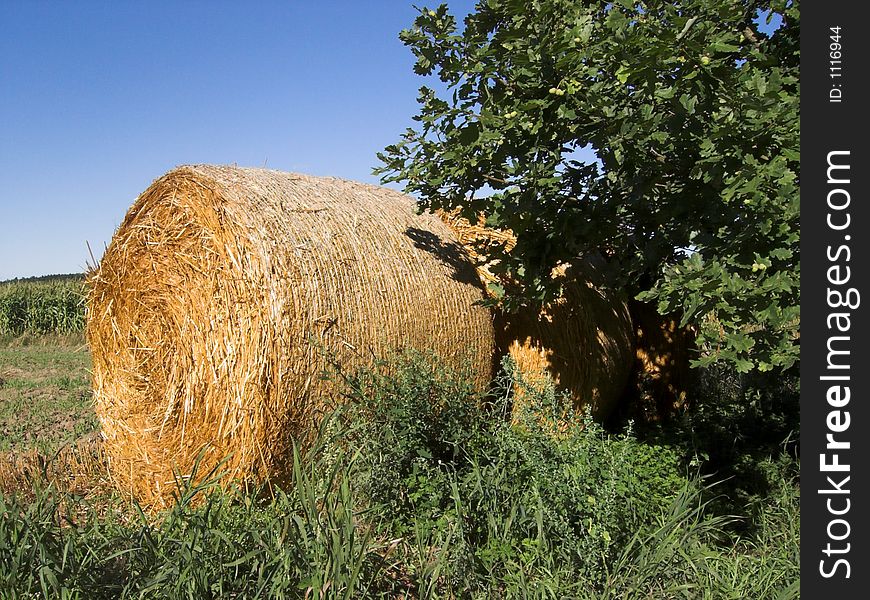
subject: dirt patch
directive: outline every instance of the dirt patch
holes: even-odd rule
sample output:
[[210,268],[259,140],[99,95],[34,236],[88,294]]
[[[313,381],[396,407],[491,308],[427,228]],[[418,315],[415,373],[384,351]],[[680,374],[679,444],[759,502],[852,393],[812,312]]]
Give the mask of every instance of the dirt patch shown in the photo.
[[20,453],[35,450],[50,454],[80,437],[97,430],[97,420],[93,409],[90,379],[90,356],[79,346],[61,345],[51,346],[45,340],[41,343],[0,348],[0,450]]
[[32,496],[39,490],[48,486],[103,504],[112,494],[96,417],[93,409],[89,370],[90,360],[87,348],[58,336],[46,336],[42,339],[33,338],[0,344],[0,494]]

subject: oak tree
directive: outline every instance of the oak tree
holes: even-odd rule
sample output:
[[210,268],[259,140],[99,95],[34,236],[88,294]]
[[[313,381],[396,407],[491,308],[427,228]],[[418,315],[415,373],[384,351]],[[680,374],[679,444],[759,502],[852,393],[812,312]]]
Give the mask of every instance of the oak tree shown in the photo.
[[418,123],[379,155],[382,180],[402,182],[427,210],[459,208],[468,219],[484,213],[490,226],[513,230],[518,244],[509,254],[492,247],[495,271],[517,288],[495,290],[506,307],[549,300],[560,292],[549,275],[554,266],[594,255],[603,258],[612,280],[640,299],[656,302],[661,313],[680,310],[685,323],[699,327],[700,364],[726,360],[742,371],[787,368],[799,359],[799,2],[795,0],[482,0],[460,26],[446,5],[421,10],[412,27],[399,35],[416,56],[415,72],[441,81],[420,89]]

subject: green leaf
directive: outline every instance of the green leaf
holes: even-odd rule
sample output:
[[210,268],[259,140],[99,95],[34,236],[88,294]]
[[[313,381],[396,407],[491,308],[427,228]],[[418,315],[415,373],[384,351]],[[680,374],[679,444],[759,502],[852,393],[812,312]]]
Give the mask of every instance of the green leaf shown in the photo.
[[629,77],[630,73],[628,68],[624,65],[620,65],[620,67],[616,70],[615,74],[616,78],[621,84],[625,84]]
[[754,364],[750,360],[742,358],[734,358],[733,361],[738,372],[741,373],[746,373],[750,372],[753,368]]
[[480,135],[480,126],[476,121],[468,124],[459,130],[459,141],[464,145],[469,145],[477,141]]
[[725,53],[738,52],[740,51],[740,47],[735,45],[719,41],[717,41],[712,43],[709,47],[711,51],[716,52],[721,52]]
[[686,111],[686,112],[690,114],[694,113],[696,104],[697,102],[697,98],[693,96],[688,96],[687,94],[683,94],[679,99],[680,103]]

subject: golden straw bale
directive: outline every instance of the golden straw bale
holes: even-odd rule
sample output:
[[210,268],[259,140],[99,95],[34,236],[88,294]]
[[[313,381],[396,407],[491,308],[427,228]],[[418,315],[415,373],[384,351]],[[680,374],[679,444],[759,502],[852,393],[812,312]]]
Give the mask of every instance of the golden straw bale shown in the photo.
[[89,281],[87,336],[92,352],[96,409],[100,419],[112,476],[121,489],[149,507],[163,505],[175,488],[174,472],[187,477],[200,453],[200,474],[231,454],[224,466],[231,479],[259,482],[282,477],[293,442],[305,445],[322,410],[333,401],[338,392],[322,374],[333,360],[348,369],[365,364],[398,348],[411,347],[436,354],[454,368],[468,368],[481,388],[491,380],[494,336],[490,312],[474,303],[484,297],[474,269],[450,231],[435,215],[416,215],[413,199],[395,191],[354,182],[257,169],[202,165],[179,167],[156,181],[135,201]]
[[[559,390],[569,392],[576,410],[586,409],[602,420],[612,411],[622,396],[630,374],[634,355],[634,335],[625,295],[607,288],[592,261],[586,261],[577,267],[557,266],[552,275],[562,283],[563,296],[540,310],[524,309],[512,314],[500,313],[496,323],[496,345],[500,352],[508,354],[515,362],[524,380],[534,386],[545,376],[551,378]],[[508,253],[514,248],[516,240],[512,232],[486,228],[483,215],[476,225],[454,213],[437,213],[454,231],[471,256],[477,261],[479,277],[484,284],[500,281],[490,270],[487,249],[501,245]],[[523,394],[518,390],[516,401],[522,404]]]
[[658,421],[675,416],[687,408],[689,387],[691,380],[690,362],[695,346],[695,331],[690,327],[681,328],[679,315],[673,314],[664,316],[659,314],[654,304],[632,300],[630,307],[637,337],[635,371],[636,375],[635,381],[633,418],[645,421]]

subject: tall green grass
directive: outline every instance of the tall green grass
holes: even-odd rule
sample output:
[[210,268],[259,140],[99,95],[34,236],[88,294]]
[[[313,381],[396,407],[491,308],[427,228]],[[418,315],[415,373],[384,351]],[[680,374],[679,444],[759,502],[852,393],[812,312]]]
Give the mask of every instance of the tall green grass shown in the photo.
[[[779,472],[777,491],[743,514],[730,516],[712,512],[709,499],[717,490],[686,471],[675,447],[644,444],[629,431],[613,436],[588,420],[565,426],[569,411],[551,389],[529,405],[537,407],[513,424],[507,420],[512,382],[506,379],[490,396],[476,394],[458,377],[416,356],[403,356],[385,368],[346,376],[346,406],[325,421],[314,448],[303,455],[295,451],[285,489],[218,491],[219,471],[194,488],[179,480],[178,504],[156,519],[127,511],[88,510],[81,500],[51,489],[39,489],[36,501],[0,496],[0,598],[658,598],[798,598],[799,492],[788,474],[793,465],[768,463],[772,479]],[[749,535],[738,537],[730,521],[756,519]]]
[[15,280],[0,283],[0,335],[45,334],[67,334],[83,332],[84,326],[84,285],[82,277],[67,277],[47,278],[39,280]]
[[140,512],[133,516],[87,507],[82,500],[48,489],[39,490],[34,501],[24,502],[15,497],[0,499],[0,598],[215,598],[365,598],[382,565],[379,546],[359,524],[348,484],[339,471],[326,472],[312,456],[303,461],[297,453],[293,458],[293,475],[286,492],[277,489],[269,501],[261,500],[256,492],[210,493],[219,476],[215,474],[194,488],[180,483],[178,503],[155,521]]

